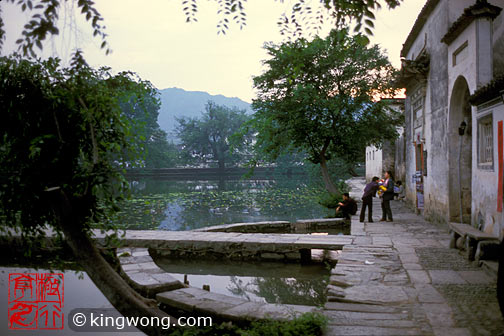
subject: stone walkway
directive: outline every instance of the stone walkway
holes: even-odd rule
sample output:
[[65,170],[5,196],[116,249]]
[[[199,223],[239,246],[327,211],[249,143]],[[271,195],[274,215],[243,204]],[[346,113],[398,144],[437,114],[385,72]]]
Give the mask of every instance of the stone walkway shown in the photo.
[[[337,265],[331,272],[328,302],[325,306],[324,312],[330,319],[327,335],[461,335],[500,335],[504,333],[504,322],[500,313],[496,297],[496,279],[494,275],[486,272],[476,264],[468,262],[458,250],[449,249],[449,235],[447,226],[433,224],[416,215],[400,201],[391,202],[395,222],[379,222],[381,211],[379,200],[374,201],[374,223],[359,223],[357,215],[352,220],[353,244],[344,247]],[[359,200],[364,186],[364,179],[352,179],[352,197]]]

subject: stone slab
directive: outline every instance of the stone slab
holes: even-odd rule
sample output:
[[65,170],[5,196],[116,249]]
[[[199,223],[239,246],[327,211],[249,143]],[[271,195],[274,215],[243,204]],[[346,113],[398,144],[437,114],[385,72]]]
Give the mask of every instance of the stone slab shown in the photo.
[[432,282],[427,272],[423,270],[407,270],[407,272],[409,276],[412,283],[428,284]]
[[377,327],[400,328],[412,328],[417,326],[416,323],[410,320],[360,320],[342,319],[344,320],[336,319],[331,319],[327,322],[331,326],[339,325],[346,326],[364,326]]
[[423,303],[422,307],[432,327],[453,327],[454,323],[452,311],[449,305],[445,303],[435,304],[437,303]]
[[432,281],[432,284],[466,284],[467,282],[462,278],[460,274],[453,270],[430,270],[428,271]]
[[417,292],[417,298],[419,302],[424,303],[442,303],[446,301],[443,297],[432,285],[428,284],[414,284],[415,288]]
[[381,336],[394,336],[425,335],[425,333],[418,329],[414,328],[386,328],[380,327],[358,326],[341,326],[329,326],[327,331],[327,335],[342,336],[362,336],[366,335]]
[[495,279],[494,279],[485,272],[483,271],[477,270],[479,271],[459,271],[457,272],[463,280],[464,279],[467,283],[472,284],[490,284],[495,283]]
[[408,301],[408,296],[401,286],[367,285],[363,286],[356,286],[350,287],[345,289],[345,298],[356,301],[361,301],[381,303],[399,303]]
[[332,319],[336,319],[343,320],[347,319],[354,320],[403,320],[407,318],[409,314],[401,313],[379,313],[361,312],[345,311],[329,310],[324,313]]
[[327,310],[350,311],[356,312],[379,313],[394,313],[399,312],[397,308],[389,306],[377,305],[358,304],[344,303],[333,302],[329,302],[325,304],[324,308]]
[[469,329],[465,328],[460,328],[440,327],[435,327],[437,328],[433,328],[434,335],[437,336],[471,336],[472,334]]

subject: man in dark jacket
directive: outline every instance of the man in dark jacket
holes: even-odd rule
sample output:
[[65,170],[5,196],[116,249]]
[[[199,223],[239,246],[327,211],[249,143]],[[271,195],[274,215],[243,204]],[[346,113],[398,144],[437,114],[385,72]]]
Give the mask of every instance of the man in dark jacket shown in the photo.
[[385,173],[385,180],[383,185],[386,189],[382,196],[382,217],[379,221],[386,221],[393,222],[392,212],[390,206],[390,201],[394,199],[394,183],[392,173],[390,170]]
[[362,197],[362,205],[360,215],[360,222],[364,222],[366,207],[368,207],[368,222],[373,222],[372,217],[372,201],[373,197],[375,197],[379,186],[378,182],[379,178],[375,176],[376,177],[373,177],[371,182],[366,185],[364,189],[364,193]]
[[357,210],[357,204],[355,200],[351,198],[350,199],[349,193],[343,193],[343,202],[339,202],[338,205],[339,203],[338,209],[337,207],[336,212],[341,211],[343,215],[343,217],[347,220],[351,220],[350,216],[355,214]]

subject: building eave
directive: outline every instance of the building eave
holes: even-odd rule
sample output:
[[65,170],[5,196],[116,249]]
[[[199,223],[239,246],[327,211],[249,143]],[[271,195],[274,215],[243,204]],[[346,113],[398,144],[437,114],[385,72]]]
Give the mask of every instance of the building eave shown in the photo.
[[465,9],[463,13],[451,26],[441,40],[443,42],[449,45],[477,18],[485,18],[495,19],[501,12],[502,8],[490,4],[485,0],[478,0],[475,4]]
[[441,0],[427,0],[426,4],[425,4],[417,18],[404,44],[400,54],[401,57],[404,58],[406,57],[413,44],[417,38],[428,19],[430,15],[440,1]]
[[504,74],[497,77],[486,85],[478,89],[470,96],[469,101],[472,105],[477,106],[496,98],[504,94]]
[[430,57],[428,53],[424,51],[414,60],[408,60],[403,58],[400,71],[395,81],[395,86],[399,88],[406,88],[411,81],[416,80],[425,80],[428,74],[430,65]]

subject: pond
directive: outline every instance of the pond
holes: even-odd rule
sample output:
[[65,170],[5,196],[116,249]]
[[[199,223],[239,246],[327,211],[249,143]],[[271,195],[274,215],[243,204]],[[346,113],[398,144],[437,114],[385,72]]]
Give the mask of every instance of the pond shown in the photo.
[[207,181],[186,180],[178,181],[149,178],[137,178],[130,181],[132,192],[132,198],[124,203],[121,211],[114,220],[122,229],[136,229],[140,230],[155,229],[178,231],[198,229],[204,227],[224,224],[281,220],[286,221],[295,221],[299,219],[322,218],[335,213],[317,203],[324,191],[319,188],[308,185],[305,181],[293,179],[261,180],[228,180],[224,179]]
[[190,286],[201,288],[205,285],[209,285],[211,292],[232,296],[251,301],[284,304],[290,304],[320,306],[326,302],[326,291],[330,275],[329,266],[322,264],[314,264],[302,265],[298,264],[273,262],[263,262],[259,263],[247,262],[204,260],[174,259],[163,257],[156,257],[156,263],[178,280],[183,282],[186,275]]

